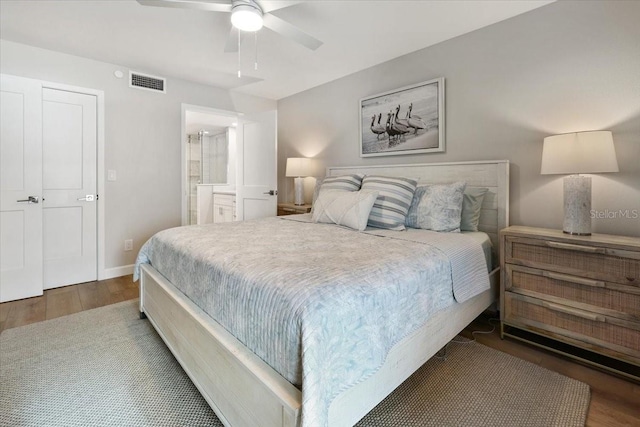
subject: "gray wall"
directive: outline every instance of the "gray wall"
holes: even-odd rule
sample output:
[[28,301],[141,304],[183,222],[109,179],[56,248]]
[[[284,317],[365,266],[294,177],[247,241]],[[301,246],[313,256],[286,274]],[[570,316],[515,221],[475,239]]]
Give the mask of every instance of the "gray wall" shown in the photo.
[[[222,89],[200,85],[173,78],[167,78],[167,93],[163,95],[129,88],[127,78],[119,79],[114,77],[114,70],[121,70],[128,76],[128,68],[1,40],[0,45],[0,71],[3,73],[105,91],[105,170],[113,169],[117,170],[117,181],[105,183],[106,194],[100,196],[105,203],[106,253],[105,268],[113,268],[132,264],[141,246],[154,232],[181,224],[181,104],[185,103],[247,113],[276,109],[275,101],[233,93]],[[123,252],[123,240],[129,238],[134,239],[134,251]]]
[[[583,130],[612,130],[621,173],[593,176],[593,209],[615,211],[621,209],[640,212],[640,2],[581,2],[561,1],[388,62],[279,101],[279,184],[281,201],[292,201],[292,179],[283,177],[286,157],[316,157],[321,177],[325,166],[421,163],[494,159],[508,159],[511,163],[511,224],[562,228],[562,176],[539,175],[543,138],[548,135]],[[446,78],[446,153],[368,158],[359,158],[359,100],[363,97],[442,76]],[[640,236],[640,218],[594,219],[594,232]],[[312,186],[314,179],[307,179],[307,188]]]

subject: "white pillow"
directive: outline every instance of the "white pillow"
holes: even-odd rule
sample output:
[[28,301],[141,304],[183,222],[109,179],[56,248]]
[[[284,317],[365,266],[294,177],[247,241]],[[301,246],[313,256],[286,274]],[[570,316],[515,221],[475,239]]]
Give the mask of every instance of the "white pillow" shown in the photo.
[[334,176],[317,179],[312,201],[312,206],[311,213],[313,213],[316,201],[319,195],[322,190],[331,190],[354,191],[359,191],[361,187],[364,175],[360,174],[347,174],[349,175]]
[[312,218],[315,223],[331,223],[348,227],[362,232],[366,228],[370,212],[378,196],[378,192],[372,191],[358,191],[354,192],[335,190],[322,190],[316,201]]

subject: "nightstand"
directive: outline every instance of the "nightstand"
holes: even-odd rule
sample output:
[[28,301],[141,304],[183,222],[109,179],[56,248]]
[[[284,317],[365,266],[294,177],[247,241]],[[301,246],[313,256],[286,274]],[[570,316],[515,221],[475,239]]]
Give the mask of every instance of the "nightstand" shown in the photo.
[[501,337],[512,337],[614,372],[640,381],[640,238],[595,234],[591,236],[570,236],[561,231],[518,226],[513,226],[500,231],[501,272],[500,307]]
[[311,210],[312,205],[310,204],[300,205],[296,205],[292,203],[278,203],[277,208],[277,215],[280,216],[296,214],[300,214],[309,213]]

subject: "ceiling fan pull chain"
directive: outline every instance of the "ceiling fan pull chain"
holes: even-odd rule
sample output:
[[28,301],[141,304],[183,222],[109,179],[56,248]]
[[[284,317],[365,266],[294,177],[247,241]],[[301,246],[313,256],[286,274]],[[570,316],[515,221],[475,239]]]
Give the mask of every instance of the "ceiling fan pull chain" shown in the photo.
[[258,31],[254,32],[255,38],[255,55],[254,70],[258,70]]
[[238,30],[238,78],[241,78],[241,49],[240,51],[241,45],[241,32],[242,31]]

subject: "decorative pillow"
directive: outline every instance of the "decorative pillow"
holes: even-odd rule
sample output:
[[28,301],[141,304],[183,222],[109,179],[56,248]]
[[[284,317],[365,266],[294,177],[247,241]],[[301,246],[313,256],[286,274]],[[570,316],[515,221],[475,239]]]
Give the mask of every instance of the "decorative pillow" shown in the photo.
[[313,212],[316,201],[319,195],[320,191],[324,178],[317,178],[312,199],[312,211],[310,212]]
[[411,179],[379,176],[365,176],[362,183],[362,190],[375,191],[379,193],[369,216],[368,226],[397,230],[404,230],[406,216],[411,203],[417,182]]
[[321,189],[326,190],[359,191],[361,187],[363,179],[363,174],[350,174],[346,175],[326,177],[322,180]]
[[349,191],[351,192],[360,190],[364,174],[350,174],[349,175],[345,175],[321,178],[317,179],[312,201],[312,213],[315,211],[314,207],[321,190],[336,190]]
[[378,194],[377,192],[367,191],[350,192],[338,190],[323,190],[316,201],[315,208],[312,218],[314,222],[327,223],[332,223],[345,226],[362,232],[366,228],[370,212]]
[[438,184],[419,186],[416,190],[407,216],[406,223],[408,227],[447,232],[459,232],[461,224],[461,216],[463,200],[463,194],[466,186],[466,182],[457,182],[450,184]]
[[488,189],[486,188],[472,187],[468,187],[464,190],[460,229],[462,231],[478,231],[478,226],[482,204]]

